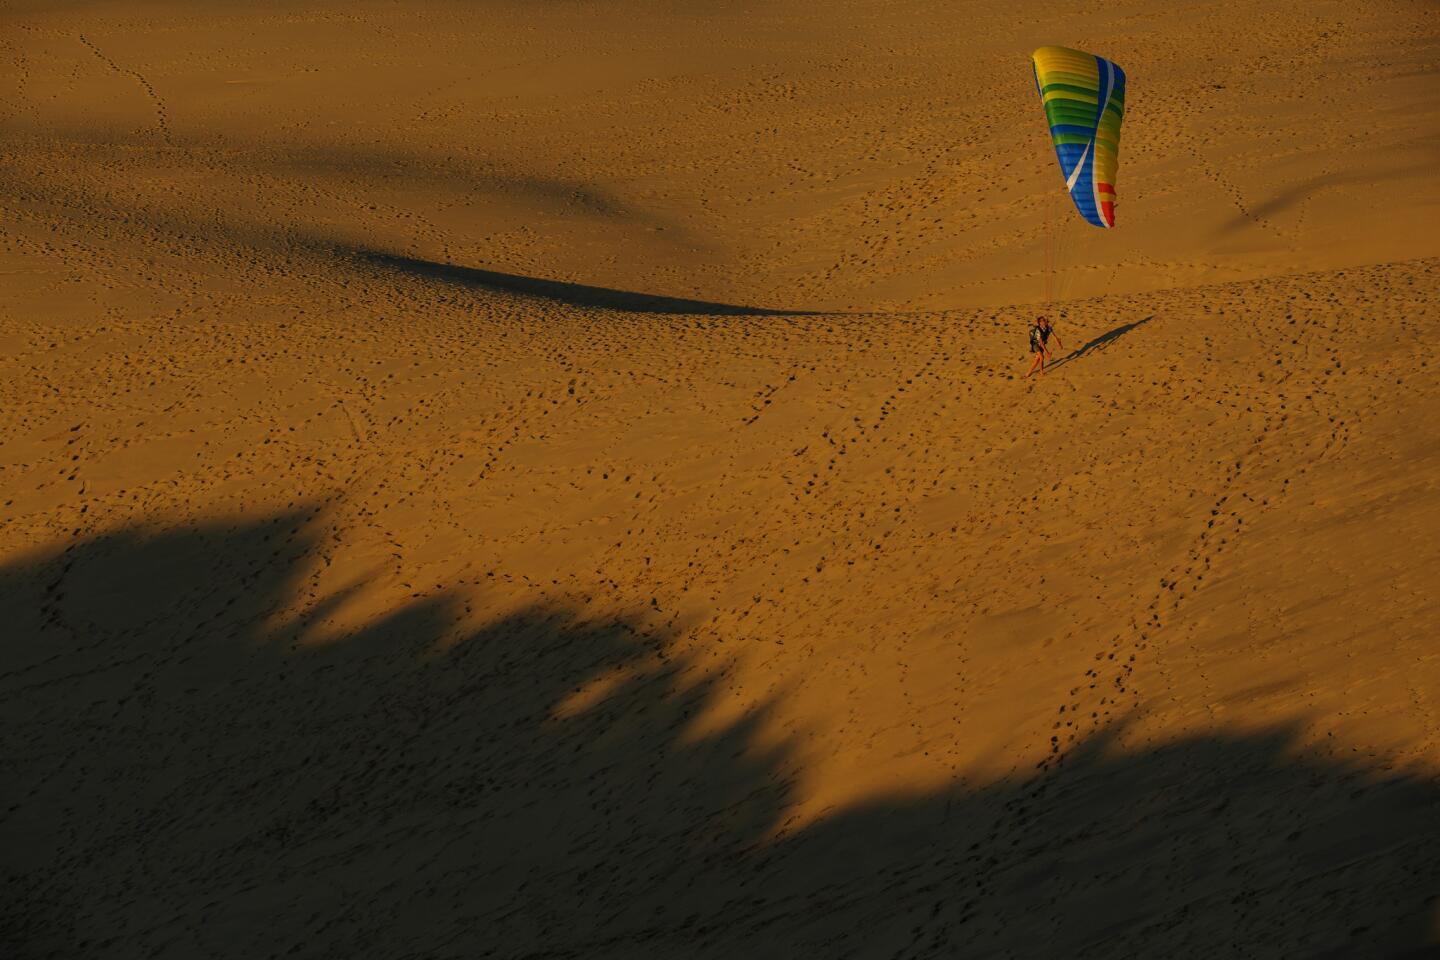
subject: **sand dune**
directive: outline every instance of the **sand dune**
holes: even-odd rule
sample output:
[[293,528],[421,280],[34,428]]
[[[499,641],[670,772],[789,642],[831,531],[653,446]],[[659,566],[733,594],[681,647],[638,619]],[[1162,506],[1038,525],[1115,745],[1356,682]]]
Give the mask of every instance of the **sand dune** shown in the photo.
[[[163,4],[119,1],[12,6],[0,45],[18,92],[3,103],[8,160],[0,169],[0,615],[3,632],[2,945],[13,956],[1427,956],[1440,949],[1440,547],[1438,391],[1428,355],[1440,286],[1437,34],[1426,7],[1403,3],[1171,8],[1145,1],[1092,10],[874,3],[735,5]],[[1131,74],[1115,232],[1073,226],[1049,275],[1046,237],[1066,212],[1027,71],[1031,48],[1056,41],[1105,51]],[[1044,380],[1025,380],[1025,327],[1049,289],[1063,348]]]

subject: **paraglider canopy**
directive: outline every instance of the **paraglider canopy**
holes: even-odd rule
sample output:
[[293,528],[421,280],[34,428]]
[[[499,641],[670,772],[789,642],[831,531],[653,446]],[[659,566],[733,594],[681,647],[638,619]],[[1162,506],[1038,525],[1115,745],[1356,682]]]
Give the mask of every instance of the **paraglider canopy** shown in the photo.
[[1033,71],[1066,187],[1077,210],[1086,221],[1098,227],[1113,228],[1120,127],[1123,117],[1126,78],[1123,70],[1113,62],[1088,53],[1064,47],[1048,46],[1037,49],[1032,56]]

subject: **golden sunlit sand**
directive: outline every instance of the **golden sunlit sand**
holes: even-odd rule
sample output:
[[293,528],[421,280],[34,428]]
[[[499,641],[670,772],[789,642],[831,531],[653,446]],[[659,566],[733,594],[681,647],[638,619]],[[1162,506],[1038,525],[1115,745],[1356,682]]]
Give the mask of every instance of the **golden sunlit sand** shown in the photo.
[[[0,14],[5,154],[0,183],[0,954],[19,957],[1436,957],[1440,948],[1440,389],[1432,363],[1440,304],[1440,30],[1425,3],[1109,4],[764,3],[22,2]],[[1055,42],[1103,53],[1129,73],[1114,231],[1086,227],[1068,206],[1029,68],[1030,51]],[[1026,380],[1026,328],[1043,308],[1064,340],[1044,378]]]

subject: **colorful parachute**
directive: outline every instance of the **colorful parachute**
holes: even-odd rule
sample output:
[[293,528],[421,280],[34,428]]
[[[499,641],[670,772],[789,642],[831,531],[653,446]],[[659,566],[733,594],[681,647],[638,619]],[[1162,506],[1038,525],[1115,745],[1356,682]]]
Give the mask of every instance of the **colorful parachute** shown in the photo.
[[1125,73],[1110,60],[1069,48],[1048,46],[1036,50],[1032,58],[1035,77],[1060,165],[1069,193],[1079,213],[1092,225],[1108,228],[1114,226],[1115,183],[1118,166],[1119,137],[1124,107]]

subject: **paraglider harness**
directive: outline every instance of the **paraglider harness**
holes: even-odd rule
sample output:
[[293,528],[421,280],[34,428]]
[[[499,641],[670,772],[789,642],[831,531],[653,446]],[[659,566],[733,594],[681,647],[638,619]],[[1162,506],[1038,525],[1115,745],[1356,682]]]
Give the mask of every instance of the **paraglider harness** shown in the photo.
[[1030,328],[1029,333],[1030,348],[1032,352],[1037,353],[1045,352],[1045,341],[1047,338],[1047,331],[1043,330],[1036,321]]

